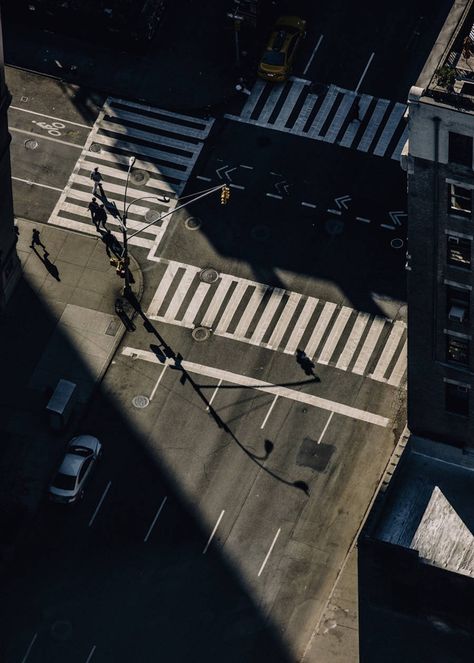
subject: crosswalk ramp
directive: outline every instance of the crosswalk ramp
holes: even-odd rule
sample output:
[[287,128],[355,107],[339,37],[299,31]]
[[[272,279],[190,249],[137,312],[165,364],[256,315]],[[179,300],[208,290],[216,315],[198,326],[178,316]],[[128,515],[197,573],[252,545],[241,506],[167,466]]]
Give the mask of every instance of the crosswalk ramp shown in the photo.
[[188,328],[207,327],[216,335],[291,355],[302,349],[315,363],[331,366],[395,386],[400,386],[406,371],[406,324],[400,321],[393,322],[381,316],[376,316],[298,293],[269,286],[227,274],[220,274],[214,282],[208,283],[207,271],[198,267],[173,261],[160,260],[159,284],[146,313],[150,319]]
[[334,85],[322,86],[313,92],[309,81],[293,78],[285,83],[278,84],[268,83],[258,79],[255,83],[240,115],[227,114],[225,118],[289,133],[354,149],[381,157],[389,157],[398,161],[408,136],[408,129],[405,119],[406,105],[344,89]]
[[[175,208],[214,121],[172,112],[131,101],[108,97],[90,133],[66,186],[49,219],[49,223],[90,234],[97,233],[87,208],[92,196],[91,170],[97,166],[103,178],[103,187],[106,198],[105,204],[112,210],[114,205],[122,215],[130,156],[134,156],[136,160],[130,173],[127,190],[127,203],[140,198],[129,209],[127,223],[130,235],[130,244],[148,249],[148,258],[157,260],[157,249],[172,216],[160,217]],[[120,239],[121,227],[117,214],[109,213],[107,225]]]

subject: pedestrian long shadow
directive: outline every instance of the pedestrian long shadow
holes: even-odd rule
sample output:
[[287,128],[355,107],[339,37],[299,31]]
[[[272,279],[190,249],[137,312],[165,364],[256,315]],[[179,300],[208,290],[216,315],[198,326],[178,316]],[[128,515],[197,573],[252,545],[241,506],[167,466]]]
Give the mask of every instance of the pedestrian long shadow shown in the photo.
[[215,409],[210,401],[203,392],[204,386],[197,383],[183,365],[183,357],[180,353],[176,353],[166,342],[146,315],[135,295],[131,294],[129,301],[136,312],[142,319],[145,329],[154,335],[158,341],[158,345],[151,343],[150,348],[162,364],[169,360],[174,362],[172,368],[181,372],[180,382],[183,386],[189,384],[205,405],[207,411],[218,427],[228,435],[248,458],[267,474],[279,482],[302,491],[309,497],[310,493],[309,486],[305,481],[299,480],[291,481],[271,470],[263,464],[269,457],[273,450],[273,443],[269,440],[265,440],[265,452],[264,456],[258,456],[249,451]]
[[59,282],[61,281],[58,268],[49,260],[49,254],[45,249],[42,257],[36,248],[33,244],[32,248],[34,252],[38,257],[44,265],[53,278]]

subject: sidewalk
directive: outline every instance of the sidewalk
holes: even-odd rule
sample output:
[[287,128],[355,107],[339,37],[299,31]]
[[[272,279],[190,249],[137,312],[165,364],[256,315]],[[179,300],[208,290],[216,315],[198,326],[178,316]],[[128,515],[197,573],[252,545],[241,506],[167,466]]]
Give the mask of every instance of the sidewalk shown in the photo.
[[[19,219],[17,223],[19,233],[17,249],[23,268],[23,275],[0,323],[2,343],[0,352],[4,381],[0,403],[0,559],[10,552],[40,505],[46,487],[67,440],[80,429],[80,422],[88,402],[107,368],[125,332],[125,327],[115,313],[115,303],[124,283],[109,263],[104,244],[99,237],[81,235],[50,226]],[[44,409],[60,377],[78,384],[78,404],[73,419],[64,434],[51,433]],[[143,288],[142,274],[132,257],[130,265],[135,283],[133,287],[139,299]],[[31,248],[32,236],[34,228],[39,229],[39,244]]]

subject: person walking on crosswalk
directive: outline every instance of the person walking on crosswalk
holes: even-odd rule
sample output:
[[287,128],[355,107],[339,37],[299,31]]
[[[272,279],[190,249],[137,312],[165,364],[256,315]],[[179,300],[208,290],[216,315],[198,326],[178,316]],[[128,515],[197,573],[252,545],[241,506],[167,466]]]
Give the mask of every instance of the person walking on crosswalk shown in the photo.
[[97,230],[99,230],[101,225],[106,230],[107,214],[104,204],[101,204],[98,209],[96,215],[96,224]]
[[92,197],[92,198],[88,206],[88,209],[91,215],[91,219],[93,223],[97,226],[98,226],[97,216],[98,210],[99,212],[100,207],[95,197]]
[[92,192],[94,196],[98,195],[103,196],[104,194],[102,183],[103,179],[98,167],[94,167],[90,174],[90,178],[93,182],[93,190]]

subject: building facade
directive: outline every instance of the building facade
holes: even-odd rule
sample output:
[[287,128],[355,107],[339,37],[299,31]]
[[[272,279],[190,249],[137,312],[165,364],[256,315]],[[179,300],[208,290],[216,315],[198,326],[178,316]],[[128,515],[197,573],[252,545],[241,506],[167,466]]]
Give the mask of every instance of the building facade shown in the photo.
[[473,211],[474,189],[474,9],[472,0],[456,0],[435,46],[415,86],[410,89],[408,110],[409,138],[402,160],[408,179],[408,246],[407,259],[408,281],[408,427],[412,433],[462,447],[474,447],[474,215]]
[[9,148],[11,139],[8,129],[7,113],[11,98],[5,82],[1,17],[0,18],[0,314],[5,307],[11,295],[20,275],[20,266],[16,251],[16,244],[17,236],[15,230],[14,221],[10,159],[10,152]]

